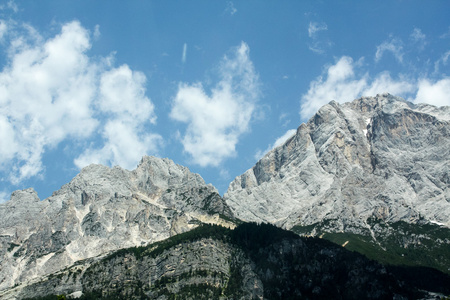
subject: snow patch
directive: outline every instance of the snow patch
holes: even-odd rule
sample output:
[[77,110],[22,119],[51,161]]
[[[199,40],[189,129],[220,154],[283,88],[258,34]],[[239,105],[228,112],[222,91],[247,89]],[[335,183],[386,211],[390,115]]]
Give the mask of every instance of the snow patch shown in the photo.
[[446,224],[442,223],[436,221],[430,220],[430,223],[435,224],[441,226],[446,226],[444,225]]

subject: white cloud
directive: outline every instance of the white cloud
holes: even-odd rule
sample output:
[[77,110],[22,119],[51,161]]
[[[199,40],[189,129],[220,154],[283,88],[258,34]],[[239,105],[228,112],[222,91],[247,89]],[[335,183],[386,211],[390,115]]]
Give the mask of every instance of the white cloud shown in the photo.
[[144,154],[157,152],[162,142],[161,136],[146,132],[146,125],[153,124],[157,121],[154,112],[154,107],[150,100],[145,94],[145,87],[146,79],[144,74],[132,70],[126,65],[122,66],[103,73],[100,80],[98,108],[103,113],[108,114],[108,118],[103,128],[102,135],[104,142],[104,146],[100,148],[89,148],[82,153],[75,161],[76,165],[81,168],[91,163],[99,163],[109,165],[119,165],[125,168],[130,169],[135,168],[138,161]]
[[362,96],[372,96],[387,92],[404,98],[416,103],[426,103],[439,106],[444,105],[450,105],[450,79],[445,77],[438,80],[434,80],[427,78],[415,78],[411,76],[408,77],[401,75],[393,79],[388,71],[380,72],[373,77],[369,76],[369,73],[362,70],[363,68],[362,60],[355,62],[349,57],[343,56],[333,65],[327,67],[323,75],[318,77],[310,83],[309,91],[301,96],[301,104],[300,115],[303,120],[306,120],[319,110],[319,108],[331,101],[334,100],[340,103],[351,101]]
[[433,82],[432,80],[424,78],[419,80],[417,93],[415,98],[413,101],[416,103],[426,103],[438,106],[450,106],[450,78],[446,78]]
[[398,39],[392,37],[390,41],[386,41],[381,44],[377,46],[377,50],[375,56],[375,60],[376,62],[380,61],[385,51],[386,52],[387,51],[392,53],[398,62],[402,63],[403,61],[403,50],[402,41]]
[[282,145],[290,138],[294,135],[296,134],[297,130],[295,129],[290,129],[284,134],[280,137],[276,139],[274,143],[269,145],[268,146],[265,151],[257,151],[254,157],[256,160],[260,160],[263,156],[273,149]]
[[156,153],[162,144],[162,137],[156,134],[146,133],[143,124],[128,121],[121,119],[111,119],[104,125],[102,135],[104,142],[103,148],[89,148],[82,153],[74,162],[80,168],[93,163],[98,163],[106,165],[119,165],[127,169],[134,169],[142,156],[147,153]]
[[310,87],[307,93],[302,96],[301,102],[301,116],[303,119],[308,118],[314,114],[320,107],[332,100],[340,102],[344,102],[352,100],[359,94],[360,94],[367,84],[367,74],[358,79],[355,78],[354,69],[355,65],[351,57],[343,56],[338,60],[336,64],[328,67],[325,77],[320,76],[315,80],[310,83]]
[[183,46],[182,57],[182,63],[184,64],[186,62],[187,50],[187,45],[185,42]]
[[[126,127],[116,126],[117,130],[132,130],[141,144],[154,142],[147,134],[142,134],[142,128],[155,120],[152,103],[145,96],[145,76],[141,73],[132,71],[126,66],[114,69],[107,63],[108,59],[93,60],[86,54],[91,46],[89,31],[82,27],[79,22],[75,21],[63,25],[60,34],[47,40],[43,39],[35,29],[28,25],[21,25],[8,29],[15,31],[9,43],[7,62],[0,74],[0,137],[2,141],[0,145],[0,171],[12,184],[17,184],[23,180],[35,176],[40,176],[45,168],[42,164],[42,157],[46,151],[55,147],[63,141],[74,142],[87,141],[96,137],[97,132],[103,132],[101,143],[105,143],[105,147],[111,144],[108,133],[112,131],[105,125],[115,121],[120,122]],[[113,156],[108,157],[110,162],[129,162],[131,155],[123,151],[116,151]],[[153,150],[152,146],[136,147],[136,151]],[[95,161],[89,161],[85,154],[83,163],[87,164]],[[95,153],[91,148],[85,153]],[[82,166],[80,158],[76,165]]]
[[88,33],[77,21],[62,26],[62,33],[44,43],[36,43],[31,45],[25,42],[25,37],[18,37],[12,44],[14,48],[9,63],[0,74],[0,109],[4,118],[3,122],[9,124],[9,129],[2,130],[2,135],[6,135],[11,142],[0,147],[0,164],[3,170],[12,160],[16,161],[10,174],[11,181],[15,183],[35,175],[42,170],[41,158],[46,149],[54,147],[65,138],[80,138],[88,136],[95,128],[97,124],[96,120],[92,118],[92,112],[89,105],[95,92],[95,87],[93,86],[95,67],[91,66],[85,52],[90,46]]
[[258,77],[249,56],[249,46],[243,42],[233,52],[231,57],[225,56],[221,62],[219,70],[221,79],[208,95],[201,83],[190,84],[180,83],[177,93],[173,101],[173,105],[170,115],[173,119],[187,124],[186,132],[181,137],[184,150],[192,156],[193,162],[201,166],[218,166],[223,160],[236,154],[235,148],[241,135],[248,131],[250,121],[255,109],[255,104],[259,96],[259,88]]
[[328,30],[328,28],[326,24],[322,22],[323,23],[314,22],[310,22],[309,25],[308,30],[308,34],[310,38],[315,38],[317,32]]
[[310,87],[307,93],[301,97],[301,107],[300,114],[302,119],[307,119],[317,112],[319,108],[332,100],[334,100],[340,103],[351,101],[363,95],[372,96],[380,93],[389,92],[401,96],[407,95],[415,91],[414,85],[407,78],[393,79],[388,71],[377,74],[373,80],[368,73],[359,71],[362,67],[362,60],[355,63],[351,57],[343,56],[335,64],[328,67],[325,74],[310,83]]

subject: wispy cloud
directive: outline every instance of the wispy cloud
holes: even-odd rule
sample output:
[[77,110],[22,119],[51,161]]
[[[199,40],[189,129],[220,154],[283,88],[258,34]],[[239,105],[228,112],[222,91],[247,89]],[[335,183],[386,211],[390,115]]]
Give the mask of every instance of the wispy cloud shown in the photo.
[[333,44],[327,39],[320,39],[318,34],[319,32],[328,30],[328,27],[326,23],[322,22],[321,23],[315,22],[310,22],[309,25],[308,30],[308,34],[311,39],[311,40],[308,44],[309,49],[314,52],[318,54],[322,54],[325,53],[325,49],[331,46]]
[[[65,141],[74,146],[95,141],[97,147],[109,148],[110,152],[101,151],[101,156],[96,148],[90,147],[74,161],[80,167],[93,162],[101,162],[107,164],[122,163],[125,167],[137,164],[145,150],[152,151],[155,144],[149,132],[143,132],[142,128],[155,121],[152,102],[145,95],[145,77],[142,73],[130,70],[126,65],[116,68],[111,66],[111,58],[93,59],[86,54],[91,47],[90,32],[75,21],[63,25],[59,34],[52,38],[43,39],[35,29],[27,25],[25,31],[19,30],[11,35],[9,54],[6,65],[0,74],[0,158],[0,173],[12,183],[17,184],[24,180],[41,174],[45,170],[41,159],[45,153]],[[118,146],[112,146],[113,135],[118,145],[121,138],[126,139],[128,133],[133,137],[135,143],[141,145],[124,150]],[[125,145],[127,140],[122,140]]]
[[441,65],[446,66],[448,65],[450,54],[450,50],[445,53],[435,62],[434,73],[438,73]]
[[181,58],[183,65],[186,61],[187,55],[187,45],[188,44],[184,43],[182,53],[182,60]]
[[4,10],[8,9],[14,11],[12,12],[17,13],[19,10],[18,5],[12,0],[10,0],[3,4],[0,4],[0,10]]
[[8,29],[7,23],[3,20],[0,20],[0,41],[2,40]]
[[380,61],[383,56],[383,54],[387,51],[392,53],[398,62],[402,63],[403,61],[403,54],[404,56],[402,42],[400,39],[394,38],[389,39],[391,40],[385,41],[381,44],[377,46],[377,48],[375,56],[375,60],[376,62]]
[[229,1],[228,0],[227,5],[225,11],[226,12],[230,14],[230,15],[234,15],[237,11],[237,10],[234,5],[233,2]]
[[318,32],[328,30],[327,24],[326,24],[322,22],[321,23],[315,22],[310,22],[309,25],[308,29],[308,33],[310,38],[315,38],[317,33]]
[[94,39],[98,39],[100,36],[101,35],[100,30],[100,25],[96,24],[98,25],[95,25],[94,29],[94,33],[93,34]]
[[439,38],[444,39],[445,39],[450,37],[450,26],[448,27],[446,32],[439,36]]
[[425,47],[427,43],[426,40],[426,35],[423,33],[422,33],[421,29],[417,28],[414,28],[413,32],[410,34],[410,38],[413,42],[413,43],[417,45],[420,51],[424,50]]
[[249,56],[250,49],[246,43],[242,42],[240,46],[233,50],[230,57],[225,55],[220,65],[220,80],[211,90],[209,96],[201,83],[190,84],[180,83],[177,93],[173,101],[173,105],[170,115],[172,119],[188,124],[185,133],[180,136],[185,151],[193,158],[193,162],[201,166],[219,166],[223,160],[236,154],[236,146],[241,135],[248,131],[250,121],[255,110],[255,106],[259,96],[259,80]]

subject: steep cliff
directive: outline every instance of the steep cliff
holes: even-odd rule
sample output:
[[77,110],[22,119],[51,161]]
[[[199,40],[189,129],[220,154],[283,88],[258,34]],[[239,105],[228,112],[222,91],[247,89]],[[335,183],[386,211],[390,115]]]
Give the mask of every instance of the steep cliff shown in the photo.
[[277,224],[288,229],[298,226],[307,226],[329,220],[331,230],[356,232],[372,228],[367,220],[374,219],[389,223],[401,221],[412,223],[422,220],[450,227],[450,107],[436,107],[423,104],[415,105],[388,94],[366,97],[340,105],[333,101],[321,108],[309,121],[298,128],[296,134],[280,146],[267,153],[256,165],[233,181],[224,198],[238,218],[248,221],[262,221]]
[[28,286],[20,286],[0,294],[4,299],[23,298],[32,298],[36,299],[53,294],[63,295],[85,299],[324,299],[412,299],[430,296],[429,292],[440,293],[449,293],[450,276],[432,270],[385,267],[364,257],[324,240],[316,238],[301,238],[290,232],[265,224],[241,224],[234,231],[218,226],[203,226],[152,245],[119,250],[106,257],[82,261],[72,267],[43,278]]

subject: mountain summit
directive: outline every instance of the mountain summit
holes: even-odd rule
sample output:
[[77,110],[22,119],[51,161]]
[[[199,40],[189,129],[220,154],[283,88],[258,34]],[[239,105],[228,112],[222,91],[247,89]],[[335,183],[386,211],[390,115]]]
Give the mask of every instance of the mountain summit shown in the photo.
[[415,105],[388,93],[374,97],[365,97],[343,104],[332,101],[320,109],[309,121],[298,128],[296,134],[280,146],[267,153],[257,164],[232,182],[224,198],[237,217],[243,220],[274,223],[288,229],[298,226],[306,226],[325,221],[332,224],[332,230],[339,231],[356,230],[369,227],[368,220],[379,220],[392,223],[397,221],[414,222],[421,220],[450,227],[450,107],[437,107],[423,104]]
[[231,212],[213,186],[205,184],[204,180],[197,174],[192,173],[185,167],[176,164],[171,160],[145,156],[141,161],[138,167],[131,172],[119,167],[110,168],[102,165],[91,165],[85,168],[71,181],[42,202],[33,189],[13,192],[10,201],[0,205],[0,290],[13,285],[57,271],[78,261],[127,247],[146,245],[192,229],[204,222],[229,226],[234,226],[223,218],[231,217]]

